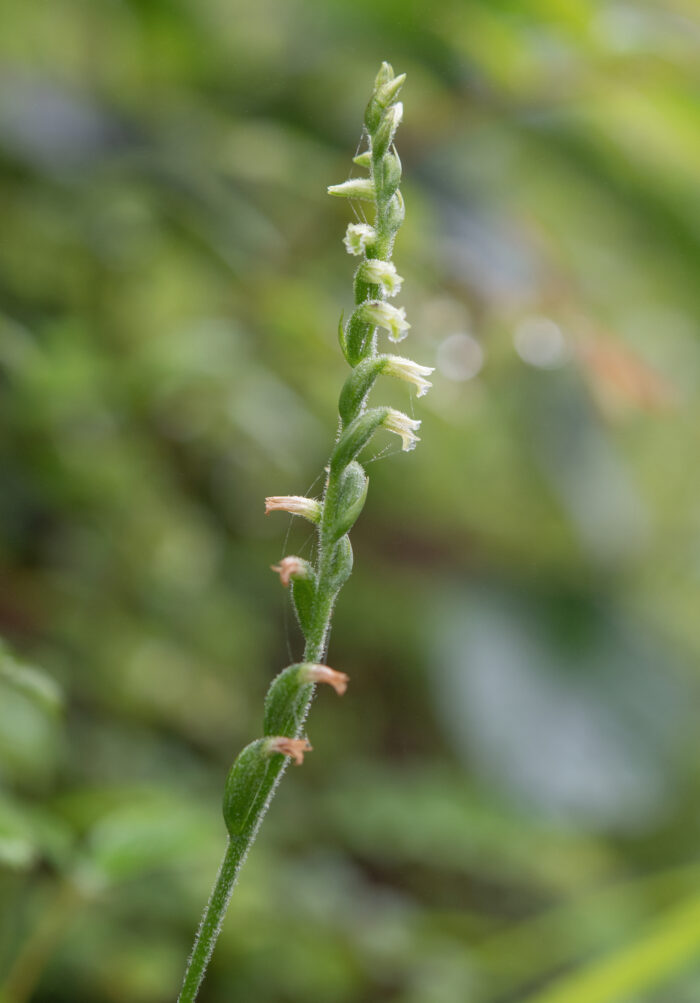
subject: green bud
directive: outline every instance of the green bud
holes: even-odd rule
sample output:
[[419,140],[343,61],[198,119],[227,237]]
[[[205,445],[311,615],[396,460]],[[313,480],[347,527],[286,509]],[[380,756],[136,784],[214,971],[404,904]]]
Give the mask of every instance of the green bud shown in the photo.
[[353,158],[353,163],[361,167],[365,168],[369,168],[371,165],[371,154],[369,150],[367,150]]
[[350,464],[369,441],[374,433],[385,421],[389,408],[383,407],[368,410],[352,421],[342,433],[332,453],[330,462],[331,472],[341,471]]
[[306,717],[308,701],[312,690],[312,683],[300,678],[300,668],[305,663],[296,663],[283,670],[272,682],[265,697],[264,728],[265,735],[278,735],[293,738],[299,733]]
[[386,218],[387,225],[391,231],[395,233],[399,229],[403,222],[405,214],[405,210],[404,201],[400,191],[396,190],[389,203]]
[[293,579],[291,583],[291,590],[294,609],[301,629],[304,634],[308,634],[312,624],[313,611],[316,594],[316,587],[315,578],[308,577],[304,579]]
[[395,152],[390,152],[385,156],[377,167],[377,189],[383,202],[388,199],[396,193],[401,180],[402,172],[402,167],[400,159]]
[[364,317],[363,305],[359,305],[353,312],[348,323],[345,335],[346,342],[345,355],[351,366],[355,366],[368,352],[374,326]]
[[343,535],[336,545],[333,556],[331,571],[333,589],[337,591],[343,586],[351,574],[353,563],[353,554],[351,545],[348,535]]
[[388,81],[376,89],[376,99],[379,104],[385,106],[389,105],[398,95],[406,79],[406,74],[403,73]]
[[370,179],[356,178],[346,180],[342,184],[328,186],[328,194],[340,197],[370,201],[374,201],[375,195],[374,185]]
[[358,415],[373,384],[387,363],[380,357],[370,357],[359,362],[352,371],[344,383],[339,400],[339,411],[343,424],[347,425]]
[[272,764],[266,752],[265,739],[258,739],[244,748],[235,760],[227,778],[223,801],[223,816],[228,831],[233,838],[242,835],[247,831],[249,823],[254,824],[257,808],[274,784],[277,771],[271,773]]
[[383,157],[393,142],[396,131],[403,117],[403,104],[399,102],[386,109],[382,115],[375,132],[372,137],[372,158],[375,162]]
[[346,468],[341,475],[332,534],[332,539],[336,541],[349,532],[362,511],[366,500],[369,480],[363,468],[357,461],[353,461]]
[[394,78],[394,73],[392,65],[388,61],[383,61],[375,79],[374,86],[374,91],[376,92],[390,83]]

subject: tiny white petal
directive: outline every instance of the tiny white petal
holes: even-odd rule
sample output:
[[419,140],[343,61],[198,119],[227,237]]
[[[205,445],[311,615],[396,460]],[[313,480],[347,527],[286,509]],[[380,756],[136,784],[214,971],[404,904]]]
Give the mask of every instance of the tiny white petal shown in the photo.
[[397,434],[402,438],[402,451],[411,451],[420,439],[414,434],[421,424],[420,420],[411,419],[402,412],[389,408],[383,422],[384,428]]
[[376,238],[376,232],[372,226],[362,223],[350,223],[347,228],[346,234],[344,238],[344,243],[348,253],[357,256],[361,255],[365,252],[366,248],[374,242]]
[[434,367],[423,366],[411,360],[396,356],[386,356],[385,373],[414,384],[417,389],[417,396],[422,397],[433,385],[425,378],[434,372]]
[[384,327],[389,333],[389,339],[396,342],[406,337],[406,331],[410,328],[410,324],[406,321],[405,308],[397,308],[381,300],[374,300],[363,304],[362,311],[365,319],[374,325]]
[[379,285],[384,293],[391,297],[397,295],[403,282],[403,278],[398,274],[393,263],[377,259],[366,259],[360,267],[360,275],[362,279],[370,284]]

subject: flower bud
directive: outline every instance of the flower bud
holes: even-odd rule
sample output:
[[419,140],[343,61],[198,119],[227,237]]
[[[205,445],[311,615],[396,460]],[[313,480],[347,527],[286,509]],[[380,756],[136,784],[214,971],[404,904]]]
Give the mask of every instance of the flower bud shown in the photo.
[[421,422],[410,418],[405,414],[392,408],[387,408],[382,424],[386,429],[399,435],[402,440],[402,451],[409,451],[415,448],[415,443],[421,440],[413,433],[420,427]]
[[370,179],[354,178],[356,179],[349,179],[341,184],[328,186],[328,194],[340,197],[370,201],[374,201],[375,195],[374,185]]
[[395,233],[399,229],[403,222],[405,217],[405,207],[403,198],[400,191],[396,190],[389,203],[386,219],[387,225],[391,231]]
[[347,674],[333,670],[327,666],[319,664],[304,664],[299,671],[300,678],[307,682],[319,683],[323,683],[331,685],[338,695],[344,695],[347,689],[347,685],[349,681]]
[[265,515],[273,511],[281,511],[304,517],[315,525],[320,521],[322,509],[321,504],[316,500],[301,496],[270,496],[265,499]]
[[376,91],[376,99],[379,104],[385,106],[391,103],[400,91],[406,79],[406,74],[403,73],[387,81],[378,87]]
[[378,91],[383,87],[387,86],[394,78],[394,73],[392,65],[388,61],[383,61],[378,72],[374,82],[374,92]]
[[[388,152],[382,159],[377,168],[377,174],[375,180],[377,188],[382,194],[383,198],[389,198],[396,193],[401,181],[402,171],[402,167],[400,159],[395,150],[392,152]],[[392,209],[392,215],[395,215],[395,209]]]
[[288,587],[290,581],[299,579],[303,580],[311,577],[309,563],[296,556],[289,556],[282,559],[278,565],[272,565],[271,569],[279,574],[281,582],[284,587]]
[[294,760],[295,765],[302,765],[305,753],[313,750],[307,739],[296,739],[283,736],[275,736],[265,740],[265,751],[268,756],[275,754],[282,754],[288,756]]
[[368,284],[379,285],[383,293],[391,297],[397,295],[403,282],[403,278],[398,274],[393,263],[379,259],[369,258],[362,262],[358,271],[359,277]]
[[390,340],[397,342],[406,337],[405,333],[411,326],[406,320],[404,307],[396,308],[381,300],[375,300],[364,303],[360,309],[364,319],[375,326],[381,326],[388,330]]
[[367,150],[353,157],[353,163],[361,167],[365,168],[369,168],[371,164],[371,152]]
[[395,104],[390,106],[383,114],[372,140],[372,153],[373,157],[382,157],[392,144],[397,129],[402,120],[403,114],[403,105],[400,101]]
[[414,384],[417,389],[417,396],[422,397],[433,385],[425,378],[434,372],[434,367],[422,366],[411,360],[391,355],[385,357],[385,363],[383,369],[384,373]]
[[346,234],[343,241],[348,252],[353,255],[358,256],[363,254],[368,246],[374,243],[376,239],[376,232],[372,226],[362,223],[358,224],[354,223],[350,223],[347,228]]

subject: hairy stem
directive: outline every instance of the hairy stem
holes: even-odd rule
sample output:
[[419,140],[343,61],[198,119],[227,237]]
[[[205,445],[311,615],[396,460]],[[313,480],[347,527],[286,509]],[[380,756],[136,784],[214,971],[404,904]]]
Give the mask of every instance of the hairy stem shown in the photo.
[[[246,837],[236,840],[229,838],[216,881],[204,913],[188,963],[182,988],[178,999],[179,1003],[191,1003],[195,1000],[204,977],[220,931],[238,875],[265,815],[271,799],[267,797],[258,807]],[[319,545],[319,574],[313,624],[305,644],[304,662],[321,662],[327,647],[334,600],[330,579],[332,548],[329,544],[329,521],[325,514],[331,511],[337,487],[337,477],[329,475],[324,496],[324,522],[321,526]],[[281,777],[288,761],[280,756],[272,791]],[[302,716],[305,720],[313,698],[313,688],[304,704]],[[330,496],[331,504],[326,504]]]
[[369,480],[357,457],[378,430],[383,428],[401,436],[403,450],[410,450],[417,440],[414,431],[421,423],[390,407],[366,408],[366,400],[377,378],[384,373],[414,384],[421,395],[430,385],[425,378],[432,370],[401,357],[377,354],[378,328],[386,328],[392,341],[402,340],[408,328],[404,310],[391,306],[386,299],[397,294],[403,281],[390,260],[395,236],[403,220],[404,206],[399,189],[401,165],[392,143],[402,116],[402,105],[395,100],[404,80],[385,62],[378,73],[365,115],[365,135],[369,148],[355,160],[370,171],[370,178],[352,179],[328,189],[331,194],[373,202],[375,213],[374,225],[349,224],[344,243],[349,253],[362,258],[354,279],[355,308],[346,326],[341,323],[339,333],[342,350],[352,369],[339,398],[339,430],[330,459],[322,501],[293,495],[266,498],[266,512],[280,510],[305,517],[318,527],[318,547],[315,566],[297,556],[287,556],[275,567],[284,585],[292,584],[292,599],[305,640],[304,661],[287,667],[273,681],[266,696],[263,737],[252,742],[239,754],[229,773],[224,796],[224,817],[230,838],[194,944],[178,1001],[192,1003],[197,997],[240,869],[256,835],[290,756],[299,764],[311,748],[303,734],[316,682],[327,682],[341,695],[348,677],[320,663],[325,660],[335,599],[352,570],[352,552],[348,534],[364,505]]

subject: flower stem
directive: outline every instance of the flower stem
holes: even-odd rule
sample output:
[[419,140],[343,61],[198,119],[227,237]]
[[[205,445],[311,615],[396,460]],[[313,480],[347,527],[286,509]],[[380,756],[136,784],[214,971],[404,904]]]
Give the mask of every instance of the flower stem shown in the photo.
[[347,325],[339,332],[344,355],[353,369],[342,390],[339,403],[340,422],[321,502],[291,495],[268,497],[265,512],[279,510],[306,517],[318,527],[318,548],[315,566],[295,556],[285,557],[275,569],[284,585],[292,584],[292,598],[305,640],[304,662],[287,667],[272,683],[265,700],[264,736],[250,743],[238,756],[229,772],[224,799],[224,817],[229,835],[226,851],[188,963],[178,1003],[192,1003],[196,1000],[241,867],[256,836],[290,756],[299,764],[310,747],[302,733],[317,681],[331,682],[338,693],[344,692],[347,676],[320,664],[326,657],[334,603],[353,566],[348,533],[363,508],[369,480],[356,458],[380,427],[399,434],[406,451],[417,441],[414,431],[420,423],[389,407],[366,408],[366,399],[382,371],[414,383],[423,393],[430,385],[423,377],[433,371],[403,358],[377,355],[377,326],[385,327],[394,341],[403,337],[408,327],[404,311],[385,303],[385,294],[396,295],[403,282],[390,260],[395,235],[403,219],[403,202],[398,188],[402,169],[392,142],[403,112],[395,99],[404,81],[385,62],[381,68],[364,118],[369,151],[361,157],[371,176],[331,187],[328,192],[343,197],[360,197],[375,202],[375,224],[350,224],[345,240],[348,253],[365,255],[355,275],[355,309]]

